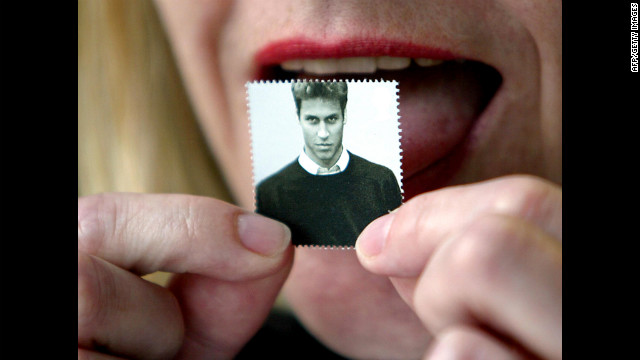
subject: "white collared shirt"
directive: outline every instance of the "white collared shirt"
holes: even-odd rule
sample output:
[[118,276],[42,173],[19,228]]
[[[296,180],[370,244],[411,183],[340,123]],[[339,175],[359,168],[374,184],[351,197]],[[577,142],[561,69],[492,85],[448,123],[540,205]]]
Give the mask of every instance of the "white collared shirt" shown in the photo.
[[339,166],[339,171],[325,174],[318,174],[318,169],[322,167],[317,164],[305,153],[304,148],[298,159],[299,165],[309,173],[313,175],[321,175],[319,176],[329,175],[342,172],[347,168],[350,159],[349,154],[343,145],[341,154],[335,165]]

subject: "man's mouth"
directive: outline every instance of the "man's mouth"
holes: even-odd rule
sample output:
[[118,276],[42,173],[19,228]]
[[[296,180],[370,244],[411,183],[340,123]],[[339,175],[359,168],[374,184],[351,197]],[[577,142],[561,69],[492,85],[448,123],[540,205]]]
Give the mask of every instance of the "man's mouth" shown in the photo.
[[315,149],[319,152],[328,152],[332,151],[333,147],[332,145],[328,144],[316,144]]
[[[405,200],[423,192],[445,186],[454,175],[463,162],[467,151],[469,134],[502,83],[502,77],[496,69],[479,61],[457,56],[445,50],[393,42],[371,41],[351,41],[327,45],[303,40],[291,40],[269,45],[255,56],[259,72],[256,77],[260,80],[325,79],[363,80],[370,79],[396,80],[399,84],[399,108],[402,152],[403,188]],[[321,149],[326,144],[318,144]]]

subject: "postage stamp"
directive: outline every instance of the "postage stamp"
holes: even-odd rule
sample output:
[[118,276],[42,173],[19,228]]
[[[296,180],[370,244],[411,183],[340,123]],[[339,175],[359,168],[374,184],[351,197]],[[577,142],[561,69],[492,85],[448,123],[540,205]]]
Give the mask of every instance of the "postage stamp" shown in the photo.
[[353,247],[358,236],[369,223],[401,205],[402,201],[402,186],[401,155],[397,81],[352,81],[298,80],[297,81],[253,82],[246,84],[252,146],[253,178],[256,212],[283,222],[291,228],[293,245],[348,249]]

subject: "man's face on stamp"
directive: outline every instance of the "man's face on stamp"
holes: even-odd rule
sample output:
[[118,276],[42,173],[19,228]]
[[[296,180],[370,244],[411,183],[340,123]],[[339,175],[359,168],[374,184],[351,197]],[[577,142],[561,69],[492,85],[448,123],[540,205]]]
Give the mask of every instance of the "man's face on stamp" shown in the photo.
[[342,147],[343,129],[345,121],[339,100],[320,98],[310,98],[301,101],[299,119],[303,134],[306,154],[317,164],[327,168],[335,164],[341,153]]

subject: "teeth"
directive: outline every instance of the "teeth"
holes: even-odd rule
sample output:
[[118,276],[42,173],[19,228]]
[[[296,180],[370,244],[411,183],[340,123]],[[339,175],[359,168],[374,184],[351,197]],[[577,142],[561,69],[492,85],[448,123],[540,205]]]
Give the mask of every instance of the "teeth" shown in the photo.
[[374,73],[376,70],[376,62],[375,58],[369,57],[355,57],[353,58],[343,58],[337,60],[338,68],[338,72],[349,73]]
[[443,60],[430,59],[426,58],[416,58],[415,61],[419,66],[426,67],[438,65],[444,62],[443,61]]
[[302,60],[302,67],[306,73],[321,74],[346,73],[373,73],[376,69],[375,58],[359,57],[353,57],[355,58],[327,59],[318,59]]
[[303,69],[303,60],[290,60],[282,63],[281,66],[284,70],[291,71],[299,71]]
[[377,68],[387,70],[394,70],[403,69],[409,67],[411,60],[410,58],[394,57],[383,56],[377,58],[376,61]]
[[[283,70],[299,72],[303,71],[307,73],[322,75],[340,73],[374,73],[377,69],[386,70],[397,70],[404,69],[410,66],[411,58],[402,57],[379,56],[381,57],[361,57],[312,59],[297,59],[285,61],[281,64]],[[425,67],[439,65],[445,61],[441,60],[424,58],[415,58],[414,61],[420,66]]]
[[304,71],[308,73],[319,74],[327,74],[336,73],[338,68],[336,59],[318,59],[314,60],[304,60],[303,65]]

